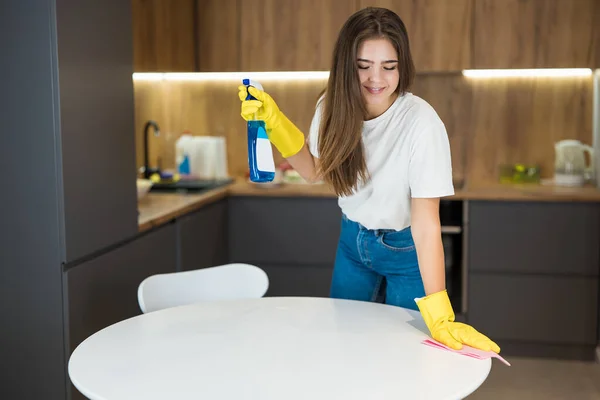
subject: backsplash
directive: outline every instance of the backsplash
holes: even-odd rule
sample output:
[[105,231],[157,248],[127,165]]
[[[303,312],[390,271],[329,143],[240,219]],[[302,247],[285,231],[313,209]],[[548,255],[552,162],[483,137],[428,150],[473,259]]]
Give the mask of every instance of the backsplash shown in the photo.
[[[436,110],[446,125],[451,144],[454,178],[476,184],[497,181],[499,164],[517,162],[540,165],[543,178],[552,177],[554,158],[554,143],[564,138],[577,139],[592,145],[592,115],[593,93],[592,77],[528,78],[495,78],[477,79],[464,77],[459,73],[418,75],[411,91],[429,102]],[[153,119],[161,126],[161,137],[151,136],[149,145],[150,165],[156,165],[159,155],[164,166],[174,164],[173,150],[162,151],[166,139],[170,140],[168,148],[185,129],[196,135],[225,136],[227,143],[228,167],[231,176],[243,176],[247,171],[246,126],[240,115],[240,102],[237,94],[238,80],[192,81],[153,81],[135,80],[135,130],[138,168],[143,165],[143,128],[146,120]],[[326,84],[326,79],[306,81],[269,81],[262,79],[261,83],[290,119],[307,135],[318,95]],[[275,149],[276,162],[283,160]]]
[[[194,135],[225,136],[227,145],[228,171],[233,176],[244,176],[248,168],[247,153],[246,123],[240,115],[240,101],[238,97],[238,87],[242,82],[230,80],[210,81],[134,81],[137,160],[138,167],[143,165],[143,125],[149,118],[157,121],[163,133],[174,135],[172,139],[176,138],[185,130],[190,130]],[[261,81],[264,87],[290,119],[304,132],[308,131],[318,96],[326,84],[325,80],[303,82]],[[151,166],[156,164],[164,138],[151,137],[149,149]],[[174,153],[164,152],[168,158],[162,162],[173,164]],[[276,164],[283,160],[275,149]]]

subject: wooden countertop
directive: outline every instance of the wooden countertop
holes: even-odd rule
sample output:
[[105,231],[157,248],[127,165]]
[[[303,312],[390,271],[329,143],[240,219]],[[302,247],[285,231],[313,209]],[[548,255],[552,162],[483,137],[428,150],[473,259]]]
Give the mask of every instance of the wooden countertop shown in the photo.
[[[243,180],[238,180],[228,185],[202,194],[149,193],[138,202],[139,215],[138,219],[139,231],[144,231],[201,208],[206,205],[230,196],[261,196],[284,197],[315,197],[336,198],[334,192],[325,184],[318,184],[312,185],[300,183],[296,184],[268,185],[262,185],[250,183]],[[527,184],[519,185],[489,184],[455,190],[455,196],[446,197],[446,199],[467,200],[524,201],[592,202],[600,202],[600,190],[591,186],[576,188],[559,187],[548,185]]]
[[450,199],[473,200],[519,201],[569,202],[600,202],[600,190],[593,186],[575,187],[563,187],[551,185],[531,184],[499,184],[490,183],[490,184],[464,188],[456,191],[455,196],[448,197]]
[[288,197],[328,197],[335,198],[335,194],[325,184],[317,184],[313,185],[303,184],[264,185],[260,186],[242,180],[238,180],[226,186],[200,194],[158,193],[150,192],[138,202],[138,209],[139,213],[138,220],[139,232],[144,231],[201,208],[206,205],[229,196],[265,196]]
[[335,198],[336,196],[332,189],[328,185],[324,184],[287,183],[278,185],[266,184],[256,184],[242,180],[238,180],[229,186],[229,194],[235,196],[263,196],[286,197],[328,197]]
[[[552,185],[530,184],[511,184],[490,183],[485,185],[469,186],[455,190],[455,195],[447,197],[445,199],[468,200],[529,201],[592,202],[600,202],[600,190],[593,186],[575,187],[561,187]],[[336,197],[332,189],[326,184],[309,185],[305,184],[285,184],[278,186],[270,186],[250,183],[243,181],[237,181],[229,187],[229,195],[268,196],[279,196]]]
[[151,192],[138,201],[138,222],[139,232],[144,231],[163,224],[171,220],[201,208],[202,207],[224,198],[228,195],[228,187],[226,186],[200,194],[159,193]]

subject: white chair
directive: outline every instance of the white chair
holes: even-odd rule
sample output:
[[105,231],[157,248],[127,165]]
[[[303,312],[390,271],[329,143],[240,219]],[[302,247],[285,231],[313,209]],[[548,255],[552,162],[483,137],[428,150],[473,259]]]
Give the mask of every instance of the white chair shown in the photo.
[[145,313],[171,307],[209,301],[242,299],[263,297],[269,286],[269,280],[267,274],[257,266],[240,263],[233,263],[224,265],[189,271],[153,275],[143,280],[138,287],[138,301],[141,311]]

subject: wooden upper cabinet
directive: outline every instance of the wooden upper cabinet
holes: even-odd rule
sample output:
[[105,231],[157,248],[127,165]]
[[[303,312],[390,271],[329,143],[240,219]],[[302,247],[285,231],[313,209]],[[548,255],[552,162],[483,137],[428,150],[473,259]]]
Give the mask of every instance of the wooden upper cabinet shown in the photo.
[[600,1],[596,0],[475,0],[474,52],[474,68],[551,68],[600,67]]
[[134,72],[190,72],[196,70],[195,20],[195,0],[132,0]]
[[240,54],[241,62],[240,69],[244,71],[291,71],[314,70],[330,70],[333,49],[340,29],[346,20],[358,7],[357,0],[290,0],[286,1],[266,0],[261,2],[261,7],[243,7],[239,10],[241,18],[241,43]]
[[[240,33],[246,27],[241,27],[240,8],[241,3],[237,0],[197,0],[197,21],[198,43],[197,53],[198,57],[198,72],[240,71]],[[258,9],[262,7],[249,6],[248,8]]]
[[406,26],[409,36],[411,51],[417,72],[446,71],[456,71],[471,68],[472,64],[471,57],[471,36],[473,3],[480,0],[374,0],[360,0],[360,7],[373,6],[388,8],[398,14]]

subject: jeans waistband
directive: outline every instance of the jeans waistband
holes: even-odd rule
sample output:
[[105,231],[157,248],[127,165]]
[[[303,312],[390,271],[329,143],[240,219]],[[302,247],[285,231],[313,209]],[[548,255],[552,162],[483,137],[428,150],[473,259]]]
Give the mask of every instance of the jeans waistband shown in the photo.
[[[348,222],[357,226],[360,231],[367,231],[371,232],[377,236],[379,236],[385,233],[398,232],[400,232],[394,229],[370,229],[355,221],[349,219],[346,215],[347,214],[342,213],[342,217],[344,221]],[[410,230],[410,226],[406,228],[402,230]]]

